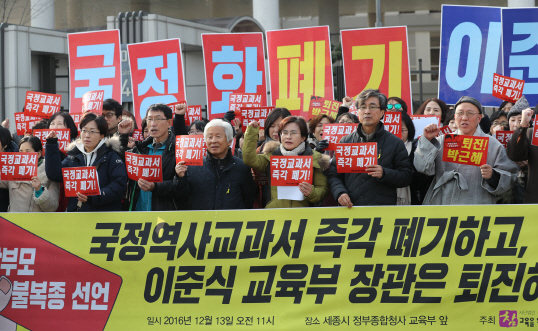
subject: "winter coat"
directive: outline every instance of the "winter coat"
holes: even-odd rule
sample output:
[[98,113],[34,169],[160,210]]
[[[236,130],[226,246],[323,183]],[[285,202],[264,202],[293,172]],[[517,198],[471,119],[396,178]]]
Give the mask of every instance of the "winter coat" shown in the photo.
[[521,127],[515,130],[507,145],[507,149],[506,151],[508,156],[511,160],[516,162],[528,160],[528,176],[524,199],[524,203],[538,203],[538,175],[536,172],[538,165],[538,146],[532,145],[532,135],[533,129]]
[[[0,188],[0,212],[7,212],[10,204],[9,197],[9,190],[7,189]],[[19,148],[17,144],[13,141],[10,144],[5,147],[4,152],[18,152]],[[16,133],[14,133],[15,137]]]
[[45,160],[43,160],[37,170],[37,176],[41,182],[43,190],[39,198],[35,198],[34,189],[30,181],[0,181],[0,188],[7,188],[9,191],[9,198],[10,204],[8,212],[55,212],[58,207],[59,201],[59,184],[48,179],[46,175],[45,166]]
[[[324,156],[317,152],[312,150],[306,142],[305,150],[301,155],[313,155],[313,188],[310,195],[301,201],[278,199],[277,194],[277,186],[270,186],[270,196],[270,200],[265,208],[279,208],[302,207],[308,207],[320,202],[328,195],[328,189],[327,179],[322,171],[327,168],[330,162],[328,156]],[[248,126],[245,135],[243,146],[243,160],[246,165],[260,172],[266,172],[270,185],[271,179],[269,169],[270,159],[272,155],[281,156],[280,147],[280,143],[275,141],[265,143],[264,147],[263,154],[256,154],[256,146],[258,138],[259,128]]]
[[[109,139],[102,145],[98,148],[95,161],[91,164],[97,168],[98,180],[101,193],[99,196],[88,196],[88,201],[78,206],[78,201],[76,197],[70,197],[68,201],[67,212],[78,211],[82,212],[103,211],[121,211],[121,200],[125,194],[127,183],[127,174],[125,165],[120,156],[121,148],[118,135]],[[81,141],[77,140],[68,145],[67,157],[61,162],[61,153],[58,148],[57,138],[47,139],[45,158],[46,158],[46,173],[48,178],[56,182],[63,183],[62,168],[79,167],[86,167],[84,155],[76,145]]]
[[[429,140],[423,136],[419,139],[417,148],[415,152],[414,165],[416,170],[426,175],[436,175],[422,204],[429,205],[485,204],[495,204],[497,196],[509,190],[516,180],[517,167],[515,163],[508,159],[505,149],[498,140],[486,134],[478,126],[473,136],[489,138],[488,146],[487,163],[493,168],[494,174],[490,180],[484,179],[481,174],[481,170],[479,166],[465,165],[442,161],[443,153],[443,147],[445,135]],[[462,134],[458,129],[455,134]]]
[[189,166],[187,171],[184,177],[175,176],[174,181],[177,191],[181,199],[186,200],[190,199],[190,206],[192,210],[212,210],[235,209],[252,209],[256,191],[256,186],[253,179],[250,168],[244,164],[242,160],[232,155],[230,148],[226,157],[220,160],[212,157],[209,153],[204,157],[203,166]]

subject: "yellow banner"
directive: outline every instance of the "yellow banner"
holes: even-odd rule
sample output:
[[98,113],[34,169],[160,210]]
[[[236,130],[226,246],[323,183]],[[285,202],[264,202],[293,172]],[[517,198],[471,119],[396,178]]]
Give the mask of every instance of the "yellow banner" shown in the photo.
[[[536,301],[538,297],[538,245],[536,241],[538,207],[530,205],[494,205],[490,206],[452,206],[323,208],[237,211],[17,214],[3,214],[0,224],[0,275],[10,280],[14,293],[3,311],[0,291],[0,314],[19,324],[18,330],[47,322],[31,320],[43,312],[52,317],[56,313],[80,314],[81,318],[94,321],[102,319],[105,330],[147,330],[170,329],[170,325],[191,330],[225,329],[310,330],[336,326],[343,328],[444,330],[495,329],[502,327],[538,327]],[[51,292],[51,284],[62,277],[58,268],[74,274],[65,282],[65,298],[58,298],[62,291]],[[45,282],[46,297],[35,298],[34,283]],[[18,274],[28,266],[35,269],[34,275]],[[41,264],[43,260],[52,267],[51,277]],[[29,283],[28,291],[23,291],[25,282]]]

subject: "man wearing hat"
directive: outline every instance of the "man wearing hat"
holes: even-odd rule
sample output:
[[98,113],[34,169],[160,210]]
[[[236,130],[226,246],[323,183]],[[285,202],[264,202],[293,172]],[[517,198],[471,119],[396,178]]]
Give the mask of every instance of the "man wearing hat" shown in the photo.
[[456,134],[489,138],[487,160],[486,164],[479,166],[465,165],[442,161],[443,152],[444,136],[438,137],[439,129],[436,124],[431,124],[425,127],[423,134],[420,138],[415,153],[414,163],[416,170],[427,175],[436,175],[424,200],[424,204],[435,205],[468,204],[492,204],[496,202],[496,197],[510,189],[516,178],[517,169],[515,163],[508,159],[504,148],[495,138],[484,133],[479,125],[483,115],[481,103],[475,98],[464,96],[455,104],[455,118],[457,129]]

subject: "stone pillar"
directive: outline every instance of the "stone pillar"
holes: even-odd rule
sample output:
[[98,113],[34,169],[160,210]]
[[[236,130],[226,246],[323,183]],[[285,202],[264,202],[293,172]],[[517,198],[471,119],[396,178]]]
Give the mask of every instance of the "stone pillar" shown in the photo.
[[31,26],[34,27],[49,29],[55,29],[55,17],[54,10],[55,12],[54,0],[31,0]]
[[252,0],[253,10],[253,18],[257,20],[262,26],[266,31],[273,30],[277,30],[281,29],[279,7],[279,0]]
[[535,0],[508,0],[507,2],[507,6],[510,7],[535,7]]
[[332,45],[337,45],[339,42],[340,31],[339,24],[339,8],[338,1],[328,0],[318,0],[318,7],[319,25],[322,26],[328,25],[330,32],[330,40]]

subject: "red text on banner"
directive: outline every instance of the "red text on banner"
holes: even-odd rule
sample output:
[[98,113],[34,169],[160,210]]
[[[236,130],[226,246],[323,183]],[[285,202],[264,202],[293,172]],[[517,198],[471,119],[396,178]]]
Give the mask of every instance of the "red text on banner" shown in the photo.
[[14,113],[15,118],[15,122],[17,133],[17,135],[21,135],[20,136],[24,135],[27,131],[31,131],[32,128],[35,123],[41,120],[41,118],[33,116],[30,116],[23,112],[16,112],[18,113]]
[[9,152],[2,152],[0,155],[0,180],[5,181],[30,181],[33,177],[37,176],[38,153]]
[[307,115],[307,120],[321,114],[324,114],[336,119],[338,113],[338,109],[343,104],[340,102],[316,96],[311,96],[310,103]]
[[37,129],[33,131],[33,135],[39,138],[42,144],[43,152],[45,151],[46,138],[51,131],[53,131],[56,133],[58,140],[58,146],[61,152],[67,152],[67,148],[70,143],[70,129]]
[[49,119],[52,115],[60,110],[62,95],[44,93],[40,92],[27,91],[26,93],[24,111],[26,114],[33,116],[45,118]]
[[329,141],[329,147],[325,150],[336,150],[336,144],[344,137],[354,132],[357,128],[358,124],[352,123],[351,124],[347,123],[337,123],[333,124],[323,124],[323,139]]
[[495,135],[498,141],[506,148],[507,146],[508,141],[510,140],[514,132],[515,131],[496,131],[496,135]]
[[524,87],[524,80],[504,76],[494,73],[492,95],[500,99],[514,103],[521,97]]
[[247,127],[250,122],[255,120],[259,122],[261,131],[265,128],[265,122],[269,114],[275,107],[254,107],[252,108],[242,108],[240,112],[238,117],[241,121],[242,125],[242,131],[245,132]]
[[100,190],[97,171],[95,166],[91,166],[87,167],[79,167],[63,168],[62,171],[64,184],[65,196],[68,197],[77,197],[76,193],[80,193],[87,196],[91,196],[100,195]]
[[185,165],[199,166],[203,165],[203,157],[206,155],[207,149],[204,137],[203,135],[182,135],[176,137],[176,144],[175,148],[176,154],[176,163],[183,161],[185,161]]
[[[399,138],[401,139],[402,137],[402,123],[401,112],[385,112],[384,116],[382,120],[384,124],[385,130],[390,132],[395,135]],[[412,137],[411,140],[413,139]]]
[[447,134],[444,139],[443,154],[442,161],[467,165],[480,166],[487,163],[487,159],[489,138],[485,137],[479,137],[451,134]]
[[94,113],[98,115],[102,115],[103,107],[104,95],[104,91],[102,90],[100,91],[92,91],[86,92],[83,96],[82,101],[83,103],[82,108],[82,112],[90,112]]
[[306,182],[312,184],[313,176],[312,156],[271,156],[270,170],[271,176],[271,186],[297,186],[301,183]]
[[338,144],[336,147],[335,154],[338,173],[367,173],[366,169],[368,166],[377,165],[377,143],[373,142],[374,143],[350,143]]
[[144,179],[149,182],[163,182],[162,165],[162,155],[144,155],[127,152],[125,154],[125,161],[127,170],[128,178],[134,180]]

